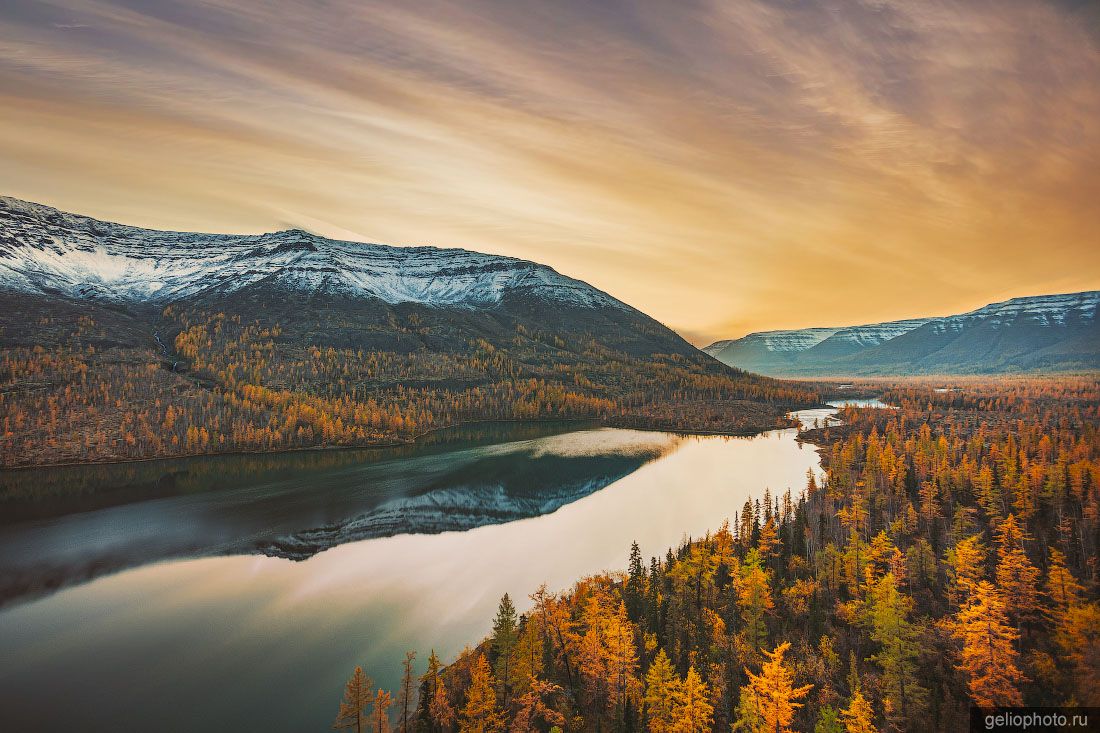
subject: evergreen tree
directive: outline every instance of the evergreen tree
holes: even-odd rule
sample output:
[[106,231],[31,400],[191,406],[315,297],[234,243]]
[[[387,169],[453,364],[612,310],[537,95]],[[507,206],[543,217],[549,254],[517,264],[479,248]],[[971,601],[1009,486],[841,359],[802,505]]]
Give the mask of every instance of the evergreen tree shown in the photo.
[[513,686],[512,663],[512,653],[518,640],[517,621],[517,613],[509,596],[506,592],[500,601],[496,617],[493,624],[492,641],[492,648],[495,660],[494,667],[500,689],[500,698],[505,708],[509,705]]
[[631,618],[639,618],[642,614],[645,590],[645,572],[639,547],[636,541],[632,542],[628,566],[628,576],[623,588],[623,598]]
[[879,581],[873,589],[871,600],[872,639],[880,645],[880,651],[872,657],[883,669],[882,683],[885,693],[884,704],[896,728],[905,729],[909,721],[915,723],[921,720],[927,705],[928,691],[918,682],[917,670],[918,650],[915,631],[908,619],[913,601],[898,591],[893,574],[887,573]]

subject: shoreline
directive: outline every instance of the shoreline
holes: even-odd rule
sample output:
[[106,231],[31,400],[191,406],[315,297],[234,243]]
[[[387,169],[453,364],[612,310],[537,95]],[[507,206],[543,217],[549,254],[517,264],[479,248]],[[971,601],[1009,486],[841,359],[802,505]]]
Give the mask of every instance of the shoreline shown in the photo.
[[[412,447],[441,432],[465,427],[490,424],[527,424],[536,425],[558,423],[590,423],[595,426],[690,435],[749,437],[761,434],[773,429],[790,429],[777,426],[748,431],[723,431],[689,430],[666,427],[649,427],[613,424],[612,419],[587,418],[516,419],[501,418],[471,420],[438,427],[417,434],[407,441],[400,440],[362,445],[324,445],[265,449],[261,450],[237,450],[184,453],[156,456],[42,463],[6,466],[0,465],[0,472],[28,472],[60,468],[71,468],[105,466],[119,466],[175,460],[213,457],[282,455],[298,453],[316,453],[360,450],[367,451]],[[811,407],[790,408],[783,416],[799,409],[819,409],[827,405]]]

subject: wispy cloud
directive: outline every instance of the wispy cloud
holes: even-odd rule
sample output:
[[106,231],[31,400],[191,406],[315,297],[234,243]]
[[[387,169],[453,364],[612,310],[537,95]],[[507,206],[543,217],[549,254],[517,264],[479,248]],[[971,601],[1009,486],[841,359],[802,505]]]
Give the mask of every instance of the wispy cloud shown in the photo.
[[12,0],[0,8],[0,190],[75,210],[151,226],[248,231],[296,223],[338,236],[483,249],[536,259],[593,282],[701,340],[747,330],[946,312],[1005,295],[1100,286],[1100,103],[1097,16],[1073,5],[1016,0],[939,2],[663,2],[491,2],[230,1]]

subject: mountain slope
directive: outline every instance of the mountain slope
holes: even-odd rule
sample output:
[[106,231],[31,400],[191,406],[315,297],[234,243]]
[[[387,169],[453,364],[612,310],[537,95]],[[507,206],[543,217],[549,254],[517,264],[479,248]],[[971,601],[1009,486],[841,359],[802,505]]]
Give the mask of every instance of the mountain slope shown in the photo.
[[0,433],[0,464],[14,465],[214,452],[404,442],[438,427],[482,419],[592,418],[628,425],[739,432],[774,426],[786,408],[818,401],[808,389],[725,368],[648,316],[584,282],[563,276],[545,265],[456,249],[406,248],[338,241],[295,230],[257,235],[225,235],[154,231],[100,221],[9,198],[0,198]]
[[[898,375],[944,373],[996,373],[1040,370],[1075,370],[1100,368],[1100,319],[1096,318],[1100,300],[1100,290],[1078,293],[1016,298],[950,317],[917,319],[836,329],[810,329],[761,333],[723,342],[720,348],[707,347],[705,351],[726,364],[766,374],[788,376],[861,375]],[[770,344],[778,333],[785,343],[806,344],[798,348],[776,348]],[[822,339],[820,333],[827,330],[834,333]]]

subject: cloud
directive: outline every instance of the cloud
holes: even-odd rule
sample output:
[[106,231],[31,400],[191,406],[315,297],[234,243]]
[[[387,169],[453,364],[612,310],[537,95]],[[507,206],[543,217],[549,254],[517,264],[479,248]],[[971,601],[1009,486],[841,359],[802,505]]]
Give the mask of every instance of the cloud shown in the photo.
[[948,312],[1007,295],[1100,286],[1100,249],[1095,246],[1100,195],[1100,56],[1095,28],[1072,3],[965,0],[954,2],[586,2],[382,2],[57,0],[51,4],[14,0],[0,8],[0,187],[7,193],[147,226],[248,231],[299,223],[329,234],[398,243],[459,246],[537,259],[594,283],[702,341],[749,330]]

